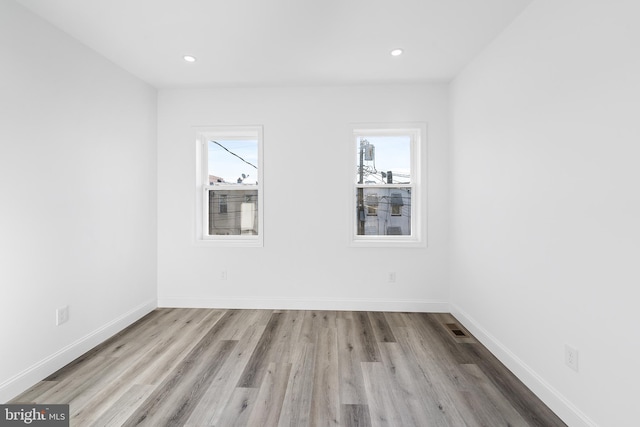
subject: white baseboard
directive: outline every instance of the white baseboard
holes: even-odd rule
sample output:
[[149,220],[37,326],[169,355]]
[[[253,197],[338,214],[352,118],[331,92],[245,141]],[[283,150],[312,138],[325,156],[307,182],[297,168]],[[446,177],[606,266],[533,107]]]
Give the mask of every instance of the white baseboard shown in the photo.
[[144,303],[70,344],[0,384],[0,402],[6,403],[35,384],[58,370],[97,345],[119,332],[157,307],[157,302],[155,299]]
[[588,417],[532,369],[485,329],[476,321],[455,304],[450,305],[451,312],[463,326],[469,330],[484,346],[506,366],[535,394],[568,425],[574,427],[597,427],[597,424]]
[[380,311],[411,312],[449,312],[450,308],[448,302],[431,300],[350,299],[312,298],[307,299],[291,298],[245,298],[241,297],[223,298],[166,297],[165,297],[158,299],[158,307],[218,308],[223,309],[265,309],[298,310],[325,310],[348,311]]
[[44,378],[48,376],[158,307],[179,307],[202,308],[239,309],[325,310],[427,312],[450,312],[484,345],[567,424],[571,426],[598,427],[597,425],[506,347],[459,307],[444,301],[422,300],[354,299],[336,299],[322,298],[306,299],[284,298],[212,298],[168,297],[143,303],[121,316],[79,339],[13,377],[0,384],[0,402],[7,402]]

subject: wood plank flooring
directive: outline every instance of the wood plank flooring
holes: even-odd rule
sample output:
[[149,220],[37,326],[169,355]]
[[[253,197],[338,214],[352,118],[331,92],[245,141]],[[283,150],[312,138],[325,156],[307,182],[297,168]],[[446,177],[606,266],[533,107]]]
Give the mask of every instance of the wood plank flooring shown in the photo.
[[186,309],[158,309],[15,398],[11,403],[69,403],[72,426],[261,426],[545,426],[562,426],[566,425],[448,314],[360,312]]

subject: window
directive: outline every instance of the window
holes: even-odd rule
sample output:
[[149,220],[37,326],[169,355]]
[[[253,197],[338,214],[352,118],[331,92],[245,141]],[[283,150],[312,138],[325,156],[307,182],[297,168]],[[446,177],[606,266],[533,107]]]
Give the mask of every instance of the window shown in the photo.
[[219,213],[222,214],[226,214],[228,213],[227,206],[227,195],[225,194],[221,194],[219,197]]
[[258,126],[221,126],[197,130],[198,168],[198,197],[197,240],[213,244],[262,246],[262,217],[262,170],[261,163],[262,141],[262,128]]
[[378,195],[376,194],[368,194],[366,198],[365,203],[366,211],[368,216],[377,216],[377,211],[379,203]]
[[[389,201],[391,208],[391,216],[402,216],[402,206],[404,205],[402,193],[391,193]],[[410,230],[410,226],[409,224],[408,230]],[[409,194],[410,196],[410,191]]]
[[422,181],[424,175],[422,154],[426,127],[423,123],[408,125],[365,125],[353,127],[353,163],[352,222],[351,243],[356,246],[426,246],[425,226],[422,212],[426,211],[421,193],[424,187]]

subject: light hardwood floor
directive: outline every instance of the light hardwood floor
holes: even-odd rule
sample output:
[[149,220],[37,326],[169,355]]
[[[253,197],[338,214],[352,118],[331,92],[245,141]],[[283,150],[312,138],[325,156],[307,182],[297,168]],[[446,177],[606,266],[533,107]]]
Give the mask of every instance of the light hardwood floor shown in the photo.
[[15,398],[12,403],[69,403],[72,426],[303,426],[565,426],[551,411],[448,314],[359,312],[185,309],[158,309]]

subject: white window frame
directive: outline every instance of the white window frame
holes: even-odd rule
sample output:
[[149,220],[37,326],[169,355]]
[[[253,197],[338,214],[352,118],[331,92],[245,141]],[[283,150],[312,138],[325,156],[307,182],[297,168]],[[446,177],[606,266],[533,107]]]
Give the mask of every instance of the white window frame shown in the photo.
[[[263,247],[264,239],[264,228],[263,153],[263,127],[259,125],[240,125],[236,126],[228,125],[195,128],[196,136],[196,200],[195,243],[199,246],[220,246]],[[258,140],[257,184],[244,186],[217,184],[219,185],[210,185],[209,181],[208,160],[208,142],[212,140],[225,139],[254,139]],[[209,191],[239,191],[257,189],[258,229],[258,235],[208,235],[209,207]]]
[[[426,178],[427,128],[426,123],[413,122],[411,123],[398,123],[382,124],[378,123],[364,124],[355,124],[351,126],[349,173],[349,178],[351,183],[349,197],[350,215],[349,240],[352,247],[427,247],[426,191],[427,187]],[[380,185],[364,184],[358,184],[354,178],[354,171],[358,169],[359,145],[360,139],[369,136],[410,136],[410,152],[411,184]],[[391,188],[411,188],[411,235],[358,235],[357,188]]]

